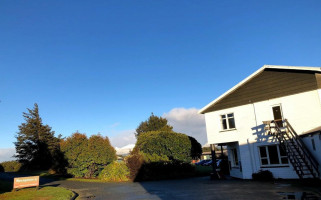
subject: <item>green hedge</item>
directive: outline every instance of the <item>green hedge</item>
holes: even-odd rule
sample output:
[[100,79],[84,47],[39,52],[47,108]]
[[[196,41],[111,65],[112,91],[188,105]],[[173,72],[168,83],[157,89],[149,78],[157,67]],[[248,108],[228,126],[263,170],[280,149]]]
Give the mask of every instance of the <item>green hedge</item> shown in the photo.
[[20,170],[22,165],[17,161],[8,161],[4,162],[0,163],[0,164],[3,168],[4,172],[16,172]]
[[108,181],[128,181],[129,179],[130,172],[128,168],[124,162],[122,162],[120,163],[115,161],[115,162],[112,163],[108,165],[103,169],[99,175],[99,177],[101,180]]
[[158,180],[167,179],[173,179],[189,177],[196,176],[195,167],[189,163],[175,160],[170,161],[166,157],[155,155],[156,154],[151,155],[141,152],[136,149],[129,155],[124,159],[129,169],[130,173],[130,179],[134,181]]
[[184,134],[174,132],[162,131],[150,131],[152,132],[141,133],[137,139],[135,148],[147,154],[152,155],[166,156],[170,160],[176,160],[188,162],[192,160],[191,152],[192,148],[191,142],[188,136]]

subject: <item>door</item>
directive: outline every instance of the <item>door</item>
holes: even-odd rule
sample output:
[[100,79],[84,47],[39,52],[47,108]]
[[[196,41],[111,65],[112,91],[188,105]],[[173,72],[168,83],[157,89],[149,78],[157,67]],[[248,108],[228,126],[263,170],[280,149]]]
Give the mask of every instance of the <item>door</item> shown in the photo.
[[272,107],[274,119],[276,123],[279,127],[283,127],[283,121],[282,123],[283,118],[281,110],[281,106],[274,106]]

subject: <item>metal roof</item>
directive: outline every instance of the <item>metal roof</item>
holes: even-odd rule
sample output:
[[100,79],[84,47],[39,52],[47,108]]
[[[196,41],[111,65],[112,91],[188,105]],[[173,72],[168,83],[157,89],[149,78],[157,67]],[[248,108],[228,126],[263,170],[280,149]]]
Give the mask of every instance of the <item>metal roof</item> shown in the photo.
[[290,66],[272,65],[264,65],[264,66],[246,78],[230,89],[204,107],[198,112],[201,114],[205,114],[207,109],[212,106],[214,105],[222,99],[236,90],[244,84],[246,83],[261,73],[266,69],[270,69],[289,70],[308,71],[312,71],[314,72],[321,73],[321,67],[314,67],[296,66]]

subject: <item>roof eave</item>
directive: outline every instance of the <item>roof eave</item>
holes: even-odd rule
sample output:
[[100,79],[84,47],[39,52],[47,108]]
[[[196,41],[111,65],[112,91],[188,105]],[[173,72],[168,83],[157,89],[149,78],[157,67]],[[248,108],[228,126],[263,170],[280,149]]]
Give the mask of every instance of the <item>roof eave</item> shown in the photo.
[[208,108],[209,108],[214,105],[226,96],[228,95],[247,82],[262,72],[266,69],[274,69],[293,70],[299,70],[312,71],[320,73],[321,72],[321,68],[319,67],[311,67],[293,66],[289,66],[271,65],[265,65],[263,66],[252,74],[243,80],[226,92],[211,102],[201,109],[200,109],[198,113],[201,114],[205,114]]
[[266,65],[265,65],[259,69],[243,80],[229,90],[224,93],[214,100],[201,109],[200,108],[199,114],[205,114],[207,109],[212,106],[226,96],[235,90],[239,87],[241,86],[249,80],[253,78],[257,75],[261,73],[266,67]]

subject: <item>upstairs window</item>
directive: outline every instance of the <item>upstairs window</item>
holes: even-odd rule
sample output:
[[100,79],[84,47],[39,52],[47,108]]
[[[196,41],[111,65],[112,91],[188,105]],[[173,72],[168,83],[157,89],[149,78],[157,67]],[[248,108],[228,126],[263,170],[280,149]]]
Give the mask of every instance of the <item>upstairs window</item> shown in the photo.
[[221,119],[222,129],[223,130],[235,129],[235,125],[234,114],[232,113],[227,114],[221,115]]

